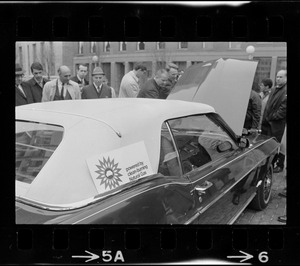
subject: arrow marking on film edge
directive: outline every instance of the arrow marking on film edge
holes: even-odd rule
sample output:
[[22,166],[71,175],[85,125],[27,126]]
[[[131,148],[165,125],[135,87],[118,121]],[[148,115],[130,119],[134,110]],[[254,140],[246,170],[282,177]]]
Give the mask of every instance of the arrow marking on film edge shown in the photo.
[[87,258],[89,259],[84,262],[88,262],[99,258],[99,256],[90,252],[86,250],[85,251],[85,252],[91,254],[88,256],[83,256],[75,255],[77,256],[72,256],[72,258]]
[[227,258],[242,258],[244,259],[239,262],[243,262],[252,258],[254,257],[252,255],[242,251],[238,251],[240,252],[244,254],[245,255],[235,256],[227,256]]

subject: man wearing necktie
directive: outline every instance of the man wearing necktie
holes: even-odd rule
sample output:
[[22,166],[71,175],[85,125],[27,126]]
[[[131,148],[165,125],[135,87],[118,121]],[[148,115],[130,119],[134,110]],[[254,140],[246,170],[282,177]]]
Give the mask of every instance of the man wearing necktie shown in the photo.
[[32,93],[34,102],[41,102],[42,96],[43,87],[49,80],[45,78],[43,78],[43,68],[42,64],[38,62],[34,62],[31,66],[31,71],[33,75],[33,77],[29,80],[25,82],[29,87]]
[[74,76],[69,79],[79,84],[79,85],[81,91],[83,87],[89,84],[88,80],[86,78],[88,72],[88,68],[87,64],[80,64],[77,71],[77,75]]
[[42,102],[50,101],[63,100],[72,100],[81,99],[81,95],[78,83],[75,82],[70,80],[71,74],[69,67],[65,66],[61,66],[58,70],[59,78],[46,83],[44,86],[42,98]]
[[15,106],[23,105],[32,103],[34,102],[33,99],[32,93],[30,89],[27,84],[23,82],[24,71],[23,71],[22,67],[18,64],[16,64],[15,69]]
[[112,88],[102,82],[105,80],[105,74],[101,68],[100,67],[96,67],[93,71],[92,75],[93,81],[93,83],[87,86],[83,87],[82,92],[81,98],[84,99],[88,99],[107,98],[112,98]]

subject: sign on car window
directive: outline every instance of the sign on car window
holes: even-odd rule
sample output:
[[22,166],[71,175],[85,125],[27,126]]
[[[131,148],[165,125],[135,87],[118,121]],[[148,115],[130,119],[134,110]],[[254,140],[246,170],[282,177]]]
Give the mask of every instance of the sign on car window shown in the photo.
[[153,174],[149,159],[144,142],[139,142],[127,146],[91,157],[86,159],[87,164],[94,183],[96,187],[99,194],[100,194],[118,187],[127,183],[147,176]]

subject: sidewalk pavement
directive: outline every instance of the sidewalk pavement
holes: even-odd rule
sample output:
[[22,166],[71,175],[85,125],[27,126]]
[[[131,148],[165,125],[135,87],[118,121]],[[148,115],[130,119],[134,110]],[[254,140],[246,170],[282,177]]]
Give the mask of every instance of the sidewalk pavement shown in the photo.
[[280,222],[277,219],[278,217],[286,214],[286,197],[282,197],[278,195],[286,186],[286,179],[284,176],[283,172],[273,175],[273,183],[272,187],[271,198],[267,208],[262,211],[256,211],[249,208],[246,208],[239,218],[235,222],[234,224],[254,224],[259,225],[257,224],[276,225],[286,225],[286,223]]

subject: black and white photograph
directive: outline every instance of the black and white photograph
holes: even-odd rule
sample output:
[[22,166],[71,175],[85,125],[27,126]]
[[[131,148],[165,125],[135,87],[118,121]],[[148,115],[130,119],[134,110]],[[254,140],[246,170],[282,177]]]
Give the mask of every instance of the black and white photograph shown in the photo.
[[286,225],[286,195],[287,191],[286,176],[287,43],[283,42],[167,41],[163,42],[147,41],[16,41],[15,46],[15,174],[15,224],[55,224],[76,225],[80,224],[131,225],[192,225]]

